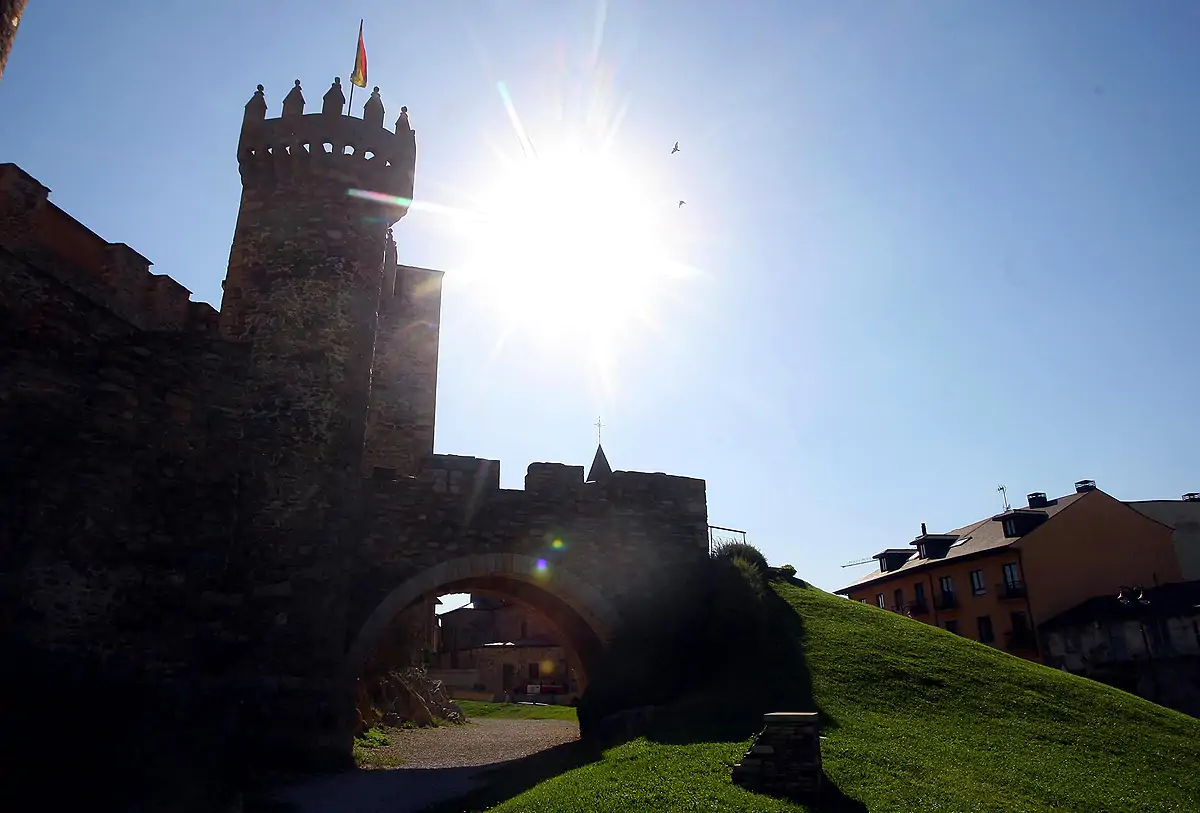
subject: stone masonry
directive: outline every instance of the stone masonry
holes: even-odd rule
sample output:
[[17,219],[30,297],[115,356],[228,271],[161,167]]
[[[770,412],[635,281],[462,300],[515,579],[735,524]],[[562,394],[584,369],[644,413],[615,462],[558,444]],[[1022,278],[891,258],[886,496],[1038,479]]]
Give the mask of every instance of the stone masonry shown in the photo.
[[0,79],[2,79],[5,65],[12,48],[20,21],[26,4],[26,0],[0,0]]
[[52,203],[49,190],[14,164],[0,164],[0,631],[4,644],[73,664],[72,669],[154,686],[166,681],[225,704],[235,733],[253,750],[289,747],[309,755],[348,757],[356,678],[398,613],[440,593],[491,589],[532,605],[558,624],[587,669],[599,662],[623,615],[652,600],[672,601],[708,557],[705,482],[662,474],[605,471],[585,484],[582,467],[542,462],[529,466],[524,489],[500,489],[498,461],[433,453],[442,273],[399,264],[391,227],[403,217],[413,196],[416,140],[405,113],[389,131],[377,87],[359,119],[345,115],[341,84],[336,80],[309,114],[298,80],[273,119],[261,85],[247,104],[236,152],[243,185],[220,311],[189,300],[189,292],[124,243],[108,243]]
[[821,788],[822,772],[818,713],[775,712],[764,715],[765,727],[752,743],[749,749],[732,771],[733,783],[750,790],[779,797],[796,799],[819,795]]

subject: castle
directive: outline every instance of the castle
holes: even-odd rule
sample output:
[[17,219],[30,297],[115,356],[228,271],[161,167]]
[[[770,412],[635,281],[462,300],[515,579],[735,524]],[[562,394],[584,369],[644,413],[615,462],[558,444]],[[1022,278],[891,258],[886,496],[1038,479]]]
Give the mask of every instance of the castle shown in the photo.
[[686,591],[708,556],[705,483],[694,478],[610,470],[601,450],[587,479],[581,466],[534,462],[521,489],[500,489],[498,461],[433,453],[442,272],[399,264],[391,228],[404,216],[413,196],[417,141],[404,111],[391,131],[377,87],[358,118],[347,115],[337,79],[310,113],[298,80],[273,119],[261,85],[246,105],[236,152],[243,187],[220,311],[189,300],[189,292],[124,243],[107,243],[49,201],[49,190],[14,164],[0,164],[0,494],[0,623],[5,645],[52,664],[54,674],[102,675],[129,685],[179,685],[191,696],[212,698],[228,729],[267,748],[348,756],[353,683],[399,613],[438,594],[490,590],[529,604],[555,622],[589,671],[632,612]]

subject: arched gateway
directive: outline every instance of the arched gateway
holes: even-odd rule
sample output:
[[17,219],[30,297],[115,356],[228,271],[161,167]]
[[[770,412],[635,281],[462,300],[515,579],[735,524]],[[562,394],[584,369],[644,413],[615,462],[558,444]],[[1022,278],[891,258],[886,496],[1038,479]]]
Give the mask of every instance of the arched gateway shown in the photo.
[[345,695],[397,615],[418,603],[441,594],[477,591],[499,593],[531,606],[557,627],[588,673],[593,673],[625,617],[648,603],[682,597],[697,583],[693,575],[707,557],[707,514],[703,480],[633,472],[608,472],[586,483],[583,467],[544,463],[530,464],[523,489],[500,489],[498,461],[447,455],[428,455],[415,477],[392,477],[380,472],[369,482],[365,536],[350,550],[345,646],[337,683]]
[[618,626],[617,613],[605,598],[592,586],[563,567],[551,567],[543,560],[520,554],[473,554],[445,561],[411,577],[393,589],[371,614],[353,639],[343,666],[343,675],[349,680],[358,675],[371,651],[378,646],[393,620],[405,610],[423,600],[440,594],[488,591],[508,596],[534,608],[556,626],[589,673],[595,667]]

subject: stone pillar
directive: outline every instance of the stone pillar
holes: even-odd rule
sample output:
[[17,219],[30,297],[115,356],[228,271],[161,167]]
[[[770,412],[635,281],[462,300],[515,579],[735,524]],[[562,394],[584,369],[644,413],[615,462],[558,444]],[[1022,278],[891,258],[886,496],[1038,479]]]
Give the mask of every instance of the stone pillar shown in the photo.
[[22,15],[26,4],[26,0],[0,0],[0,79],[2,79],[5,65],[13,44]]
[[819,720],[817,713],[776,712],[763,715],[765,726],[741,760],[733,769],[732,779],[735,784],[752,791],[790,799],[811,798],[820,794],[823,774],[820,751]]

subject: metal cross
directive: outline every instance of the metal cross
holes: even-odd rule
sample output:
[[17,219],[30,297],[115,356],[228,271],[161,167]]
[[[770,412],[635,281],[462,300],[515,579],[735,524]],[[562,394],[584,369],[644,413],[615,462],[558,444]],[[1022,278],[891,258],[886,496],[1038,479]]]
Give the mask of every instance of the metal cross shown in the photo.
[[594,425],[595,425],[597,429],[597,438],[599,444],[601,440],[601,430],[604,426],[601,422],[599,415],[597,421]]

